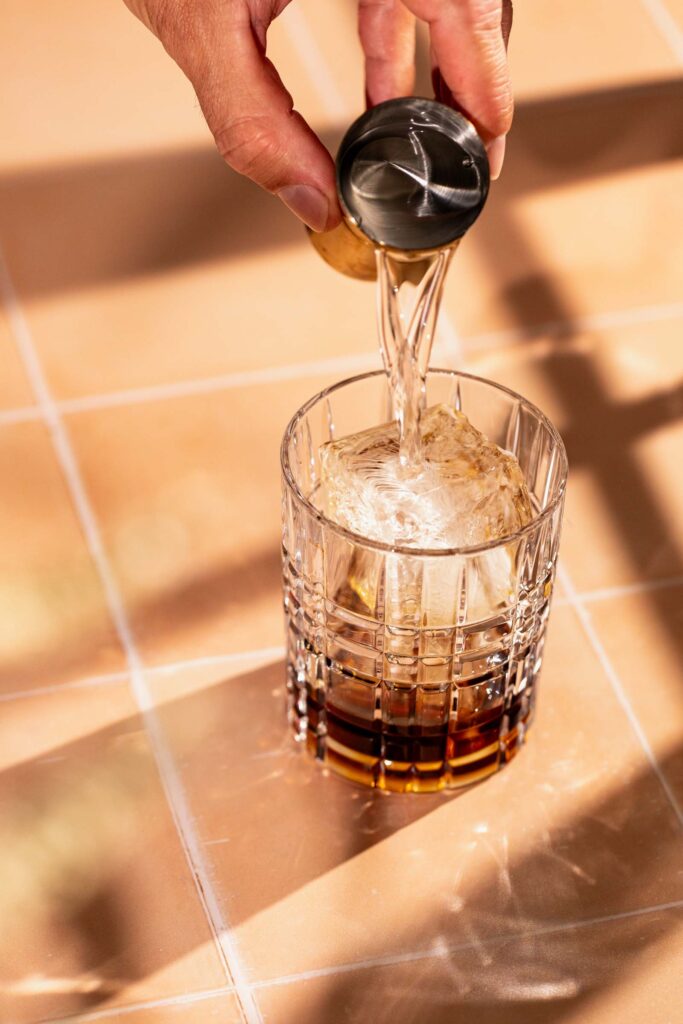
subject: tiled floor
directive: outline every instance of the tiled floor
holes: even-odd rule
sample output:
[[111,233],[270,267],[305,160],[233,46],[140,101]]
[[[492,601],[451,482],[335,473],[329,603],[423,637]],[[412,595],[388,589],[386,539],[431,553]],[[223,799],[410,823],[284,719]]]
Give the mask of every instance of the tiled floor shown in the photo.
[[[0,20],[3,93],[0,109],[0,286],[0,562],[0,1020],[12,1024],[45,1021],[204,1022],[458,1024],[675,1024],[680,1016],[683,939],[683,484],[683,219],[681,205],[683,9],[679,0],[533,0],[518,6],[511,56],[518,101],[506,166],[482,220],[460,249],[448,287],[436,359],[498,379],[542,404],[566,437],[572,467],[563,540],[563,562],[534,736],[510,770],[461,795],[376,798],[322,773],[291,749],[284,723],[278,552],[278,438],[291,412],[323,384],[375,363],[372,287],[339,278],[318,261],[301,231],[278,203],[224,169],[212,150],[190,87],[123,4],[5,0]],[[301,109],[331,145],[359,109],[362,85],[353,0],[296,0],[272,32],[273,56]]]

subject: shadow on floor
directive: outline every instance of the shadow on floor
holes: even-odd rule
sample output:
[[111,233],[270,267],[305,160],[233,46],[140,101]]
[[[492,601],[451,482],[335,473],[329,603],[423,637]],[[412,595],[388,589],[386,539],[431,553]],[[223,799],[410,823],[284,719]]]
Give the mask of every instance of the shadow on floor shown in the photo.
[[[7,251],[13,277],[23,300],[166,272],[196,263],[248,257],[266,248],[307,244],[300,226],[278,201],[228,169],[209,145],[200,148],[125,156],[0,175],[0,235]],[[675,80],[545,99],[519,101],[508,164],[514,161],[522,173],[505,175],[495,194],[506,201],[539,188],[557,188],[636,167],[672,160],[683,152],[683,127],[677,114],[683,95],[683,82]],[[488,208],[482,224],[495,221],[499,248],[510,249],[495,215]],[[344,128],[323,133],[323,141],[333,153]]]
[[[680,839],[650,768],[644,767],[591,803],[579,764],[553,790],[551,765],[544,765],[555,809],[560,789],[574,806],[577,785],[586,789],[585,810],[556,820],[523,843],[498,821],[496,812],[531,779],[540,786],[544,768],[532,744],[506,772],[455,799],[441,796],[397,797],[364,791],[323,773],[287,741],[282,714],[283,666],[278,663],[198,689],[160,704],[159,715],[205,838],[213,841],[203,849],[221,897],[229,897],[229,923],[235,928],[429,815],[433,824],[418,836],[423,845],[431,829],[453,838],[452,883],[418,899],[408,890],[398,929],[375,930],[357,944],[353,961],[394,953],[425,952],[414,964],[385,968],[369,987],[358,974],[332,976],[311,995],[303,1022],[361,1020],[367,995],[380,985],[397,1021],[498,1021],[501,1011],[513,1022],[556,1022],[632,970],[641,952],[678,924],[675,913],[660,914],[653,925],[628,919],[629,912],[662,903],[662,889],[670,894],[680,859]],[[10,913],[3,907],[2,972],[5,986],[45,971],[40,946],[29,939],[38,912],[60,922],[58,968],[67,962],[74,979],[89,978],[90,989],[51,996],[50,1015],[92,1007],[189,954],[198,938],[177,904],[176,855],[157,856],[168,843],[159,806],[161,796],[140,734],[141,722],[135,716],[1,773],[0,851],[3,878],[26,877],[29,888]],[[333,885],[318,912],[331,928],[350,918],[384,880],[351,869],[346,886]],[[28,985],[3,1000],[10,1019],[37,1019],[45,1002],[44,987]],[[628,915],[616,929],[558,927],[604,915]],[[493,824],[470,844],[473,800]],[[141,909],[139,871],[155,875]],[[305,920],[294,918],[289,932],[294,949]],[[17,850],[33,870],[17,877]],[[681,746],[662,761],[663,769],[683,755]],[[390,878],[394,869],[390,846],[383,862]],[[566,729],[579,729],[583,708]],[[23,802],[22,816],[6,810]],[[155,683],[162,700],[166,682]],[[427,902],[429,918],[417,916]]]
[[[128,602],[127,611],[136,641],[149,664],[207,654],[206,637],[221,638],[221,654],[245,648],[241,632],[246,616],[267,604],[275,611],[270,619],[278,621],[282,598],[280,551],[275,543],[253,552],[245,559],[236,551],[232,557],[217,559],[206,572],[197,572],[173,585],[151,587],[148,594]],[[102,627],[102,593],[89,574],[83,573],[81,564],[62,564],[44,566],[45,582],[36,579],[36,601],[20,611],[25,616],[15,644],[11,635],[4,638],[4,653],[0,660],[0,707],[2,695],[52,684],[57,680],[75,680],[95,674],[92,667],[101,663],[116,641],[111,631]],[[42,601],[48,609],[68,600],[70,615],[55,615],[56,628],[50,615],[45,616]],[[24,640],[24,633],[33,638],[30,648]],[[256,647],[260,644],[255,640],[247,646]],[[36,508],[42,498],[36,493]]]

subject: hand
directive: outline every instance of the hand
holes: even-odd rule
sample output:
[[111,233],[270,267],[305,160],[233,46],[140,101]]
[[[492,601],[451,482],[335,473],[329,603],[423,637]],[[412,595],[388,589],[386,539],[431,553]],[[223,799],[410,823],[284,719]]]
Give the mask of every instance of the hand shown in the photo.
[[[270,24],[291,0],[124,0],[127,6],[153,32],[190,79],[222,157],[234,169],[280,197],[297,216],[316,231],[330,230],[341,220],[332,158],[305,120],[293,108],[293,100],[266,54],[266,33]],[[488,146],[492,177],[498,174],[513,110],[505,48],[511,20],[511,0],[359,0],[359,27],[365,57],[368,104],[413,92],[415,18],[429,22],[436,97],[460,108],[474,122]]]

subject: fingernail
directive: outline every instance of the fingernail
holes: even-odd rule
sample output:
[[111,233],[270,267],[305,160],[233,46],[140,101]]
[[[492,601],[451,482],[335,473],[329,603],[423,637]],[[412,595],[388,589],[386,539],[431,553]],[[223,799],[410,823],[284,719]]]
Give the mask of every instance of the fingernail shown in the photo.
[[307,185],[295,185],[283,188],[278,192],[278,196],[293,213],[302,220],[314,231],[321,232],[326,228],[329,212],[329,204],[327,199],[317,188]]
[[497,180],[500,175],[504,161],[506,144],[506,136],[502,135],[497,137],[488,145],[487,150],[491,180]]

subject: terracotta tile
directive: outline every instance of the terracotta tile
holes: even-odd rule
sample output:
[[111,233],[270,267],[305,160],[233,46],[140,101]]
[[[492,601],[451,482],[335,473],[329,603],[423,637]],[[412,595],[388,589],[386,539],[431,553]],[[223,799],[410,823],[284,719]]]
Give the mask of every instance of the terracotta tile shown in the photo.
[[532,0],[516,11],[510,46],[511,73],[517,97],[565,94],[587,89],[596,89],[649,81],[663,76],[676,77],[678,65],[674,54],[657,29],[643,3],[624,5],[617,0],[603,0],[598,7],[586,0],[577,3],[561,0],[550,6],[541,0]]
[[0,558],[3,567],[0,589],[3,628],[0,632],[0,693],[122,670],[125,662],[104,601],[103,593],[79,527],[46,431],[40,423],[5,426],[0,431],[0,476],[3,482],[3,500],[0,506]]
[[161,787],[152,756],[127,689],[121,685],[56,691],[38,698],[18,699],[4,706],[0,726],[3,767],[0,780],[3,937],[0,941],[0,1000],[3,1019],[21,1023],[79,1011],[187,993],[226,984],[221,966]]
[[662,6],[672,15],[680,31],[683,24],[683,4],[682,0],[662,0]]
[[[295,6],[291,5],[280,20],[284,23],[293,22],[290,37],[292,49],[296,52],[297,37],[304,52],[308,49],[309,73],[304,89],[316,93],[323,108],[322,121],[337,129],[334,142],[338,141],[346,128],[365,108],[364,60],[357,31],[358,5],[354,0],[345,0],[332,4],[321,4],[314,0],[299,0]],[[321,73],[315,64],[322,64],[325,69],[325,85],[320,82]],[[308,45],[312,39],[315,50],[312,54]],[[296,35],[303,30],[304,35]]]
[[520,103],[501,180],[493,186],[486,209],[457,253],[446,292],[446,303],[460,332],[466,337],[511,327],[569,320],[581,315],[680,301],[681,219],[669,200],[680,188],[682,165],[674,162],[682,147],[679,125],[671,114],[676,105],[679,87],[668,82],[605,95]]
[[638,1024],[645,1019],[655,1024],[668,1024],[675,1019],[679,985],[676,955],[683,953],[683,924],[681,912],[667,912],[533,937],[509,939],[496,945],[449,953],[446,949],[427,959],[345,973],[260,990],[259,1001],[270,1024],[318,1024],[339,1024],[352,1020],[391,1020],[399,1024],[417,1024],[428,1019],[431,1024],[450,1024],[455,1019],[464,1024],[497,1024],[502,1019],[511,1024],[597,1024],[618,1020],[628,1024]]
[[[227,169],[214,149],[188,84],[155,40],[122,6],[99,19],[83,0],[72,0],[58,30],[64,45],[55,53],[52,41],[57,30],[47,9],[45,19],[23,18],[20,5],[12,5],[1,45],[13,48],[5,68],[12,81],[39,80],[48,65],[52,82],[48,106],[41,108],[41,119],[50,120],[52,103],[60,108],[57,122],[77,106],[79,117],[69,116],[69,147],[65,152],[63,134],[51,160],[50,149],[54,118],[41,138],[40,164],[17,158],[0,178],[0,231],[11,271],[55,395],[68,397],[374,350],[374,289],[334,274],[313,252],[298,221],[278,201]],[[269,37],[273,57],[302,110],[331,146],[330,118],[285,26],[277,24]],[[6,138],[28,120],[25,89],[5,98]],[[78,79],[64,72],[70,45],[81,49],[88,38],[88,60],[77,60]],[[81,96],[84,80],[99,103],[95,112]],[[110,104],[118,105],[114,121],[105,112]],[[125,76],[114,68],[122,58],[126,64]],[[149,116],[155,117],[156,130],[147,133]],[[13,138],[18,151],[23,152],[23,138]],[[31,140],[38,134],[31,116]],[[97,140],[106,125],[109,137]],[[136,103],[127,95],[134,87]]]
[[283,712],[284,670],[281,663],[232,665],[156,676],[151,682],[212,867],[212,871],[252,980],[262,980],[380,956],[543,928],[562,922],[624,912],[682,897],[674,866],[679,832],[668,804],[570,608],[555,608],[538,718],[530,744],[513,765],[484,784],[452,798],[387,798],[326,775],[290,745]]
[[[8,0],[3,9],[3,34],[0,43],[0,61],[6,74],[0,125],[4,142],[2,163],[6,168],[47,167],[94,157],[130,157],[132,171],[138,155],[209,141],[209,131],[200,112],[192,86],[156,40],[121,4],[110,4],[106,10],[97,11],[85,0],[71,0],[61,5],[59,15],[49,1],[37,0],[30,11],[17,0]],[[284,27],[276,24],[269,34],[269,51],[304,116],[322,126],[325,108],[288,39]],[[25,80],[30,79],[36,92],[25,90]],[[36,108],[35,95],[41,95],[40,108]]]
[[2,375],[0,379],[0,409],[13,409],[34,404],[31,390],[26,379],[22,364],[16,350],[8,320],[3,309],[0,305],[0,358],[2,365]]
[[673,586],[587,605],[588,610],[627,696],[668,781],[683,808],[683,673],[681,669],[683,650],[683,588]]
[[[47,0],[37,0],[30,12],[20,0],[8,0],[3,6],[3,31],[0,43],[0,59],[6,76],[0,124],[3,138],[3,165],[15,167],[77,159],[87,155],[156,150],[159,146],[184,144],[205,138],[206,131],[191,87],[149,32],[120,4],[108,4],[106,9],[96,10],[84,0],[68,0],[57,9]],[[26,81],[30,80],[33,88],[26,90]]]
[[[668,198],[677,191],[678,176],[667,166],[681,150],[681,137],[674,111],[680,94],[677,60],[642,6],[609,0],[596,13],[587,1],[580,11],[568,0],[550,6],[537,0],[516,14],[511,51],[512,71],[518,103],[503,178],[493,187],[486,212],[460,250],[446,288],[446,304],[459,331],[466,335],[562,318],[584,312],[680,299],[678,273],[681,227]],[[337,56],[343,30],[319,13],[315,37],[340,89],[354,70],[351,55]],[[426,56],[421,56],[418,92],[430,92]],[[345,6],[349,34],[354,31],[354,3]],[[348,107],[349,121],[358,110],[353,100]],[[639,211],[625,218],[623,210]]]
[[155,662],[258,648],[282,643],[280,563],[280,487],[279,446],[286,424],[298,407],[332,379],[308,378],[281,384],[230,390],[220,393],[102,411],[69,417],[69,424],[88,487],[144,660]]
[[[31,203],[11,207],[8,249],[11,267],[37,347],[55,397],[67,398],[353,355],[372,356],[377,350],[374,319],[374,290],[371,285],[342,277],[323,264],[306,239],[304,231],[279,202],[225,169],[217,155],[196,151],[197,162],[214,170],[196,179],[215,193],[203,216],[206,232],[188,217],[187,240],[165,255],[161,252],[171,197],[157,194],[153,205],[141,191],[138,200],[147,207],[145,234],[131,234],[118,202],[99,208],[103,222],[93,249],[86,240],[93,228],[83,188],[76,186],[72,197],[82,210],[70,218],[70,243],[58,226],[46,235],[44,222],[28,230],[26,216]],[[142,237],[148,239],[139,276],[136,272],[136,251]],[[128,208],[135,203],[122,178],[116,189]],[[238,202],[242,226],[230,228],[232,202]],[[181,156],[182,176],[191,175],[192,158]],[[66,206],[53,208],[56,220],[67,216]],[[74,234],[80,235],[84,244],[72,249]],[[203,199],[198,195],[189,204],[202,206]],[[148,186],[152,176],[147,168],[143,173]],[[98,204],[95,189],[90,196]]]
[[680,458],[683,423],[683,356],[680,343],[681,318],[601,330],[567,330],[552,336],[544,335],[501,350],[469,355],[468,369],[518,390],[540,405],[555,422],[566,441],[570,464],[569,486],[561,553],[576,587],[581,591],[677,575],[683,572],[683,531],[676,510],[683,500],[680,475],[672,470]]
[[[622,5],[616,0],[602,0],[599,11],[587,0],[576,3],[560,0],[550,7],[541,0],[530,0],[516,11],[510,47],[511,70],[515,92],[519,98],[570,93],[586,89],[612,87],[677,74],[679,64],[641,4]],[[360,55],[354,48],[357,4],[352,0],[330,6],[315,4],[315,0],[304,0],[303,9],[336,82],[350,108],[349,118],[361,92],[356,83]],[[429,76],[418,77],[417,95],[431,95]],[[421,33],[420,45],[426,50],[427,33]],[[420,54],[420,65],[426,61]]]

